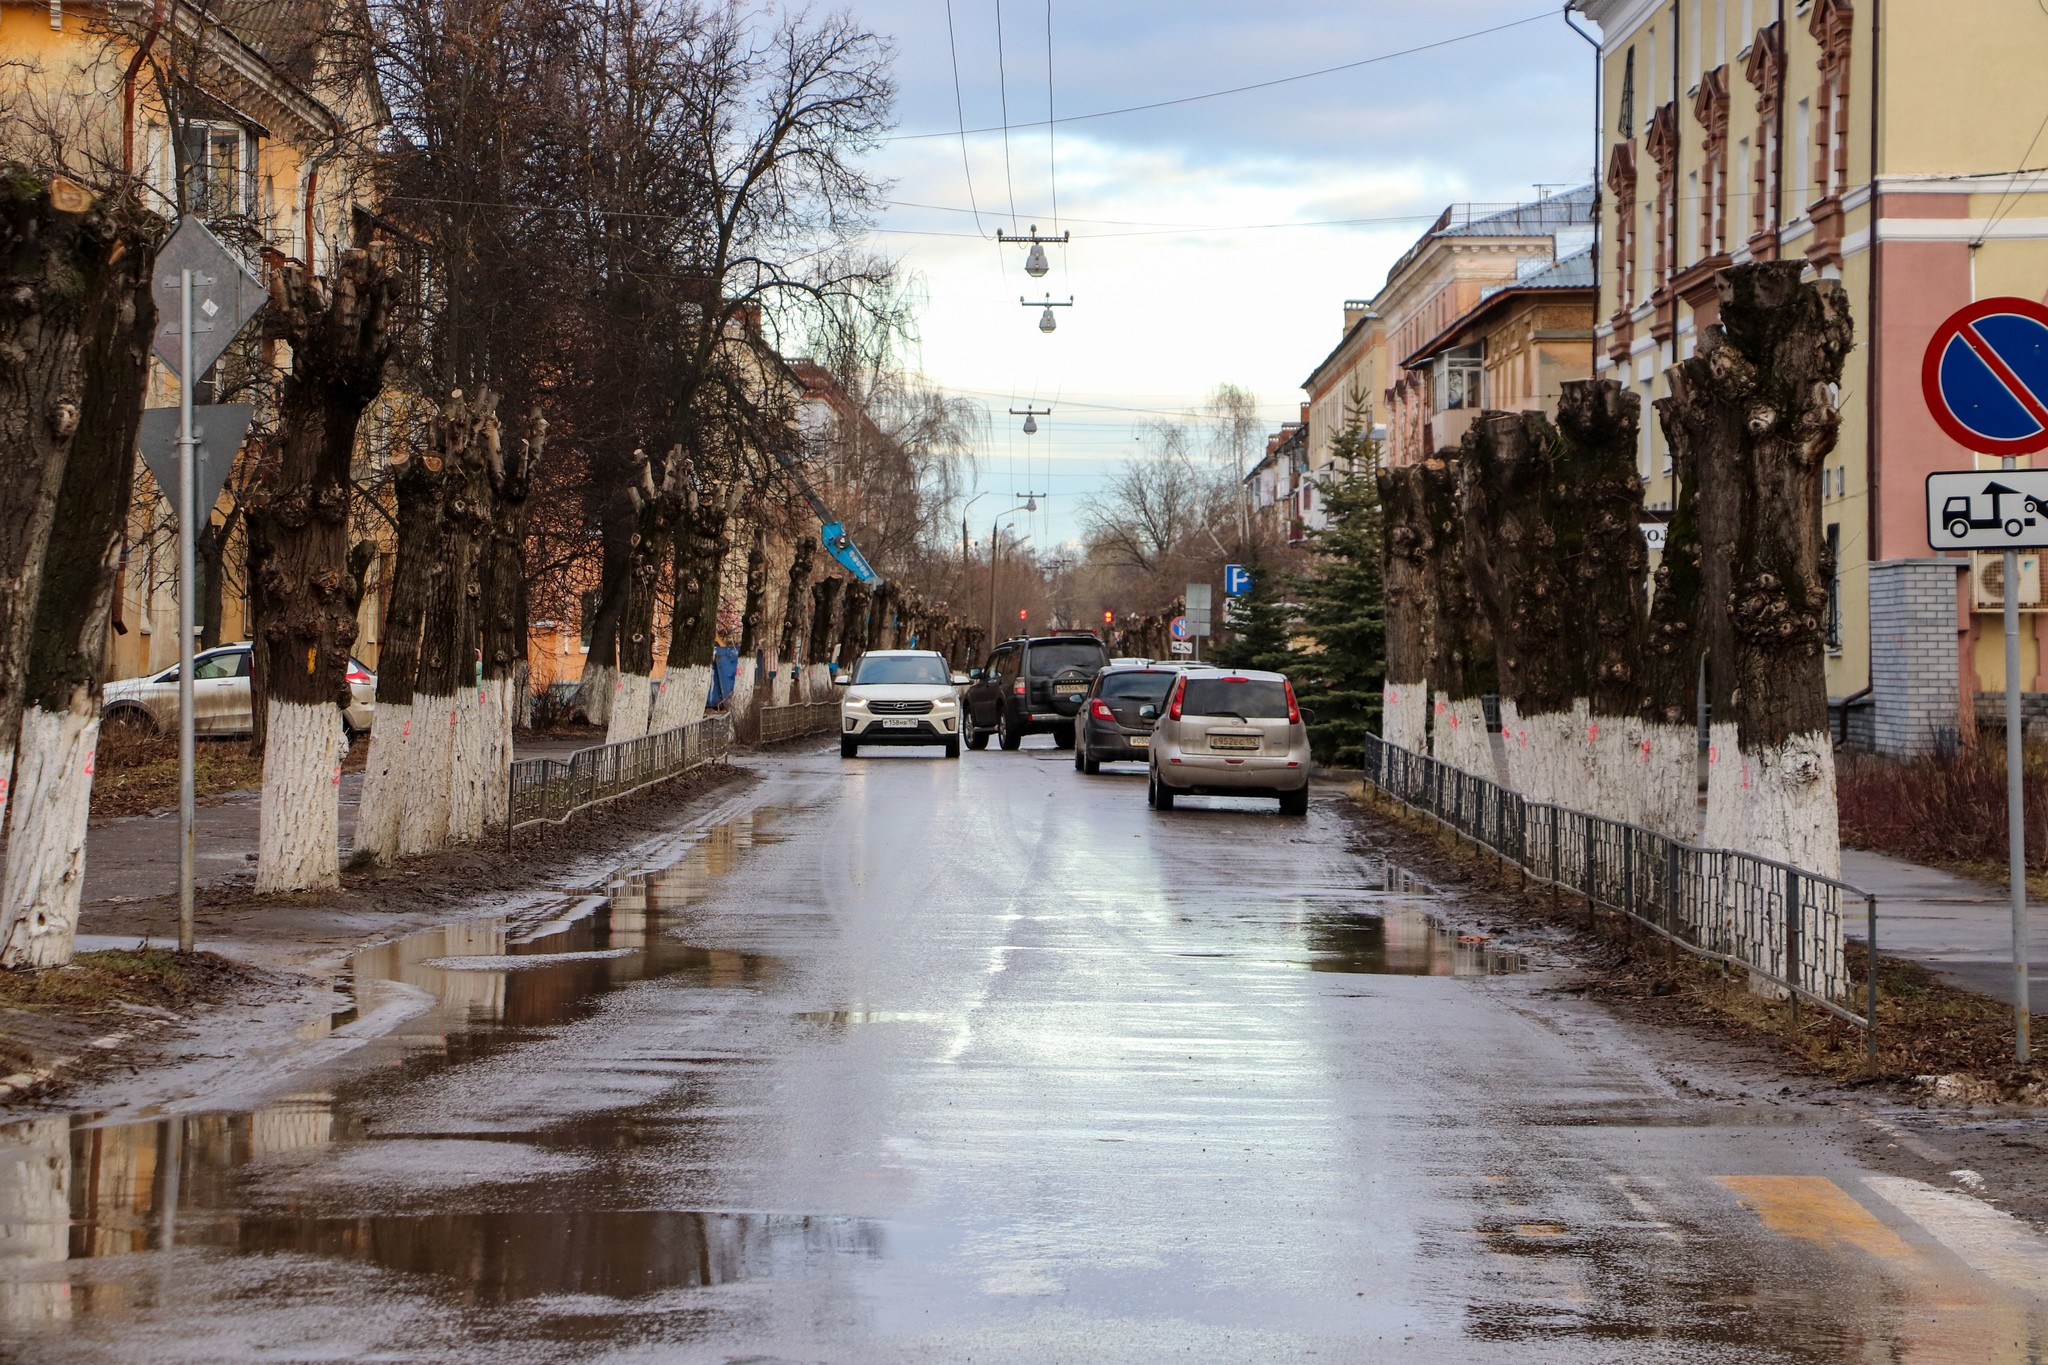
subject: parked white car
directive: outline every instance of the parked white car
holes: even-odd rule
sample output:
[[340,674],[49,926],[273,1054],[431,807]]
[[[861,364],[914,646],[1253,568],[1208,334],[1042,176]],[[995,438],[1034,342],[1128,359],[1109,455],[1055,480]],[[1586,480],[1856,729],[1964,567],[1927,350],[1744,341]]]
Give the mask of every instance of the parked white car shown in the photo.
[[[253,729],[251,682],[252,646],[245,642],[203,651],[196,656],[193,676],[195,733],[219,737],[247,736]],[[103,724],[132,724],[149,733],[173,733],[178,725],[179,665],[173,665],[156,674],[107,683],[102,692]],[[351,738],[371,730],[377,679],[361,661],[350,658],[347,675],[351,701],[341,714]]]
[[834,681],[847,689],[841,700],[841,757],[854,758],[862,744],[915,745],[943,745],[947,758],[959,758],[961,740],[959,687],[968,681],[966,675],[953,672],[945,657],[933,651],[889,650],[863,653],[850,673],[839,674]]

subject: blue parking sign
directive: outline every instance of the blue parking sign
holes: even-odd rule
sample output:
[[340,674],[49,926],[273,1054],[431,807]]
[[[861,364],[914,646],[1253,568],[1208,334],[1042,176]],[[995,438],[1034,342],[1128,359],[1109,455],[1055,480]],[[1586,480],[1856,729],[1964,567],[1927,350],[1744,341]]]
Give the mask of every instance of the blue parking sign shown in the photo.
[[1253,586],[1252,574],[1242,565],[1225,565],[1224,579],[1225,595],[1231,597],[1241,597],[1250,593]]

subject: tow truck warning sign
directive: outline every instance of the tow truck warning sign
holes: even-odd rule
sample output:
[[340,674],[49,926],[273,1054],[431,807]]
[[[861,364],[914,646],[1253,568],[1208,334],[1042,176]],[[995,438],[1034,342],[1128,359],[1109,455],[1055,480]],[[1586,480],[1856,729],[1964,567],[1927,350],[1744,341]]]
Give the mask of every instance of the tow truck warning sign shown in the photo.
[[1928,541],[1933,549],[2018,550],[2048,548],[2048,471],[2001,469],[1934,473],[1927,477]]

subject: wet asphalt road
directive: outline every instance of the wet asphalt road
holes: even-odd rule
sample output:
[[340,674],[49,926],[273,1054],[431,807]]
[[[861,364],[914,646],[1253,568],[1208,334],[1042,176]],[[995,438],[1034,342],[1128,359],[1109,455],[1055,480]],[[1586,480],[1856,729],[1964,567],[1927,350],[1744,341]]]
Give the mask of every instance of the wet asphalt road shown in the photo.
[[199,1112],[121,1123],[58,1115],[0,1131],[0,1355],[29,1360],[1341,1361],[2036,1361],[2048,1350],[2040,1243],[1949,1188],[1872,1173],[1844,1153],[1846,1110],[1710,1096],[1677,1083],[1655,1042],[1548,988],[1548,964],[1457,941],[1457,908],[1360,850],[1333,787],[1302,823],[1255,802],[1189,802],[1169,816],[1148,811],[1136,773],[1085,779],[1037,739],[1029,750],[945,760],[908,750],[845,763],[826,751],[760,760],[765,779],[678,840],[658,864],[539,921],[476,920],[362,953],[324,1031],[393,1031],[253,1112]]

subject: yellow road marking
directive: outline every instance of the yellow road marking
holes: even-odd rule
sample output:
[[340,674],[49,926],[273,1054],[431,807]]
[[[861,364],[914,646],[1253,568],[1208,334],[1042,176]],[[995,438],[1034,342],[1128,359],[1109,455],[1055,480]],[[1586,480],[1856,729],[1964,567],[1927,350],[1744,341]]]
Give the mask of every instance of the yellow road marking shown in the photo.
[[1756,1213],[1765,1226],[1776,1233],[1833,1247],[1850,1245],[1882,1260],[1910,1257],[1910,1249],[1901,1239],[1832,1180],[1818,1176],[1721,1176],[1716,1179],[1738,1197],[1740,1204]]

